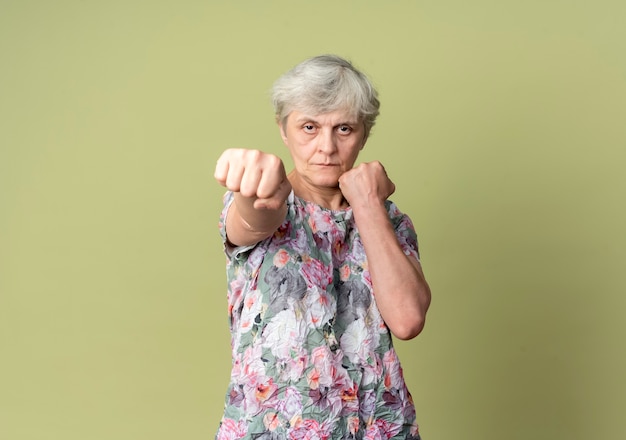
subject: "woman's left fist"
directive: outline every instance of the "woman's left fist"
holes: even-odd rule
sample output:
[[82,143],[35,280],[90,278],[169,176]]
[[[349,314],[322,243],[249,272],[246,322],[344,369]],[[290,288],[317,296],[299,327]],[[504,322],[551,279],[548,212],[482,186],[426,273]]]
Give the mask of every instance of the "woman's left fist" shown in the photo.
[[345,198],[351,206],[362,204],[368,205],[375,202],[385,202],[390,195],[394,193],[395,189],[395,185],[389,178],[382,164],[377,161],[372,162],[363,163],[351,169],[343,174],[339,179],[339,186]]

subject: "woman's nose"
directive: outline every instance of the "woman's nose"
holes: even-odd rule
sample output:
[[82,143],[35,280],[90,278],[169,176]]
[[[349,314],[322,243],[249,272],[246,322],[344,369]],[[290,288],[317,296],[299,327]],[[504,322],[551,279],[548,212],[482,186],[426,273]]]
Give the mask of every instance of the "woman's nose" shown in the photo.
[[332,131],[323,131],[318,137],[318,149],[319,151],[327,154],[331,154],[336,151],[336,146],[335,139],[333,135]]

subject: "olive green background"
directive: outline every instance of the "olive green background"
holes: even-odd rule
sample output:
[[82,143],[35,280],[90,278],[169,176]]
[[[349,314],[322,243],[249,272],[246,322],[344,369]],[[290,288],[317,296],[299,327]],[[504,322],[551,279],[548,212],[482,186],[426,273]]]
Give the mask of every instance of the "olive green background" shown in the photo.
[[225,147],[248,147],[284,154],[267,95],[274,79],[303,58],[327,52],[344,55],[369,74],[381,94],[382,113],[361,159],[382,161],[398,188],[392,199],[414,220],[420,239],[423,264],[434,294],[426,329],[415,341],[397,343],[425,439],[626,439],[625,253],[626,77],[625,1],[279,1],[59,1],[3,0],[0,4],[0,438],[8,440],[47,439],[212,439],[220,416],[230,365],[226,312],[224,264],[217,228],[222,189],[212,178],[214,162]]

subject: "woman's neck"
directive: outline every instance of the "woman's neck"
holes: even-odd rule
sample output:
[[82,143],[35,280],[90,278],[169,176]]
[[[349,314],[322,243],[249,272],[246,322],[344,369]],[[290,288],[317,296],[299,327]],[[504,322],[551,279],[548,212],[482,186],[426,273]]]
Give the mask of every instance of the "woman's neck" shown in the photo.
[[287,175],[293,189],[294,195],[300,198],[331,210],[342,210],[348,208],[349,206],[338,186],[334,187],[325,187],[314,185],[304,179],[294,170]]

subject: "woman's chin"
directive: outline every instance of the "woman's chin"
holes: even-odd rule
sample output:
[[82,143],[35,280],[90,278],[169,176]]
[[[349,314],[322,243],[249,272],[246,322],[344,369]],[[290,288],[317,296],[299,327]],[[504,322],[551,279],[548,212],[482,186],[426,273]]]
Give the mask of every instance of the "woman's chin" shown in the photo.
[[301,180],[307,183],[308,186],[320,189],[339,189],[339,180],[340,174],[336,172],[328,172],[320,171],[318,172],[313,172],[306,175],[300,175],[296,172],[296,176],[294,176],[297,180]]
[[338,189],[339,185],[338,178],[334,178],[322,179],[321,178],[315,180],[311,182],[315,187],[322,189]]

